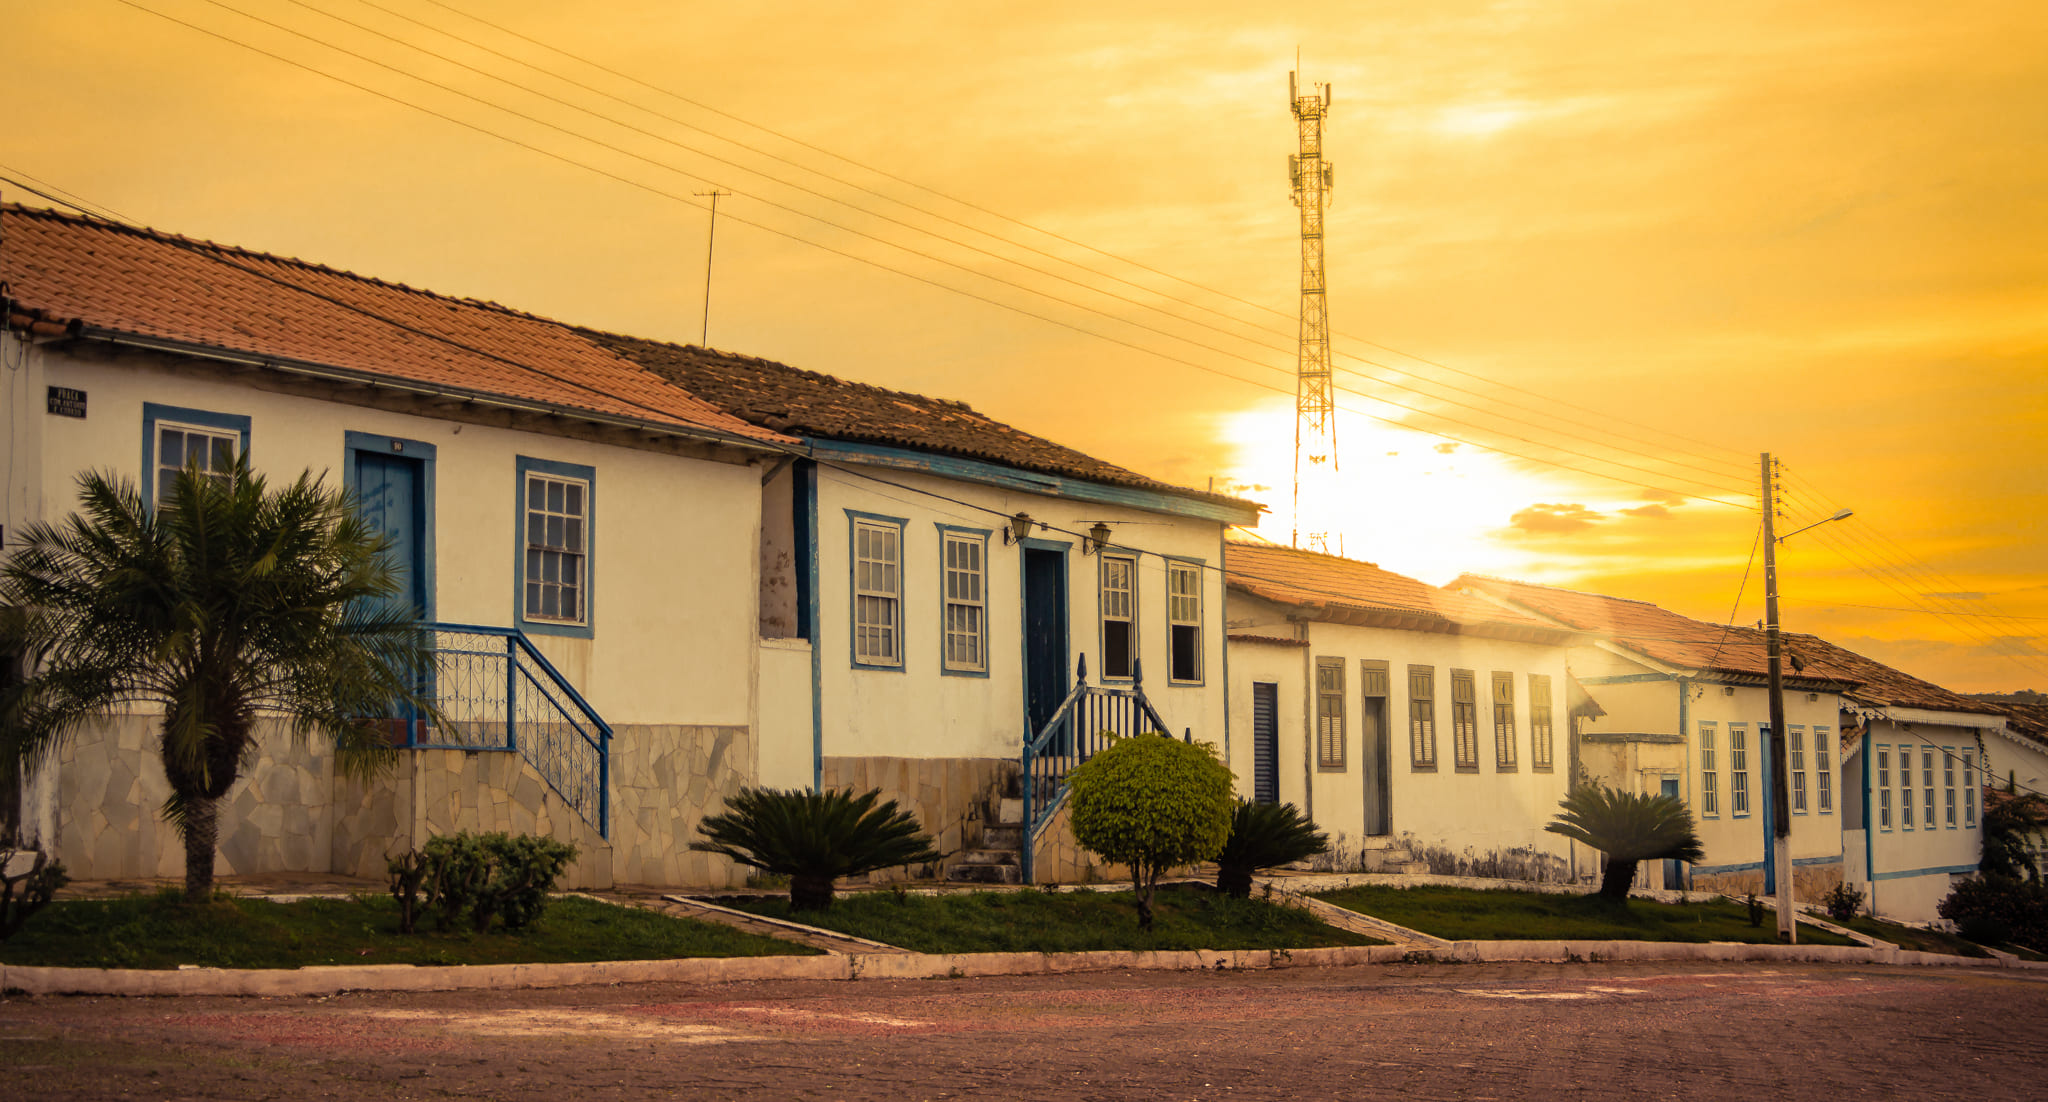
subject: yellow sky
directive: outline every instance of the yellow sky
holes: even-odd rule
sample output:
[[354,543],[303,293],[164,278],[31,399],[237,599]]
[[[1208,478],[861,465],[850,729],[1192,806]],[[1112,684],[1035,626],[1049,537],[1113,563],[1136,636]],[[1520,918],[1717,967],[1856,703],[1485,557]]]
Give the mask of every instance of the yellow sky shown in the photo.
[[[706,215],[691,194],[722,186],[710,343],[844,376],[945,395],[1076,447],[1186,485],[1238,485],[1275,508],[1265,533],[1286,539],[1298,250],[1284,167],[1295,140],[1284,89],[1299,45],[1306,79],[1334,85],[1328,261],[1340,386],[1341,525],[1346,552],[1438,583],[1468,569],[1645,598],[1705,619],[1727,618],[1755,536],[1755,513],[1698,499],[1754,494],[1757,452],[1784,456],[1799,519],[1853,506],[1857,517],[1784,544],[1785,621],[1961,690],[2048,689],[2048,458],[2048,23],[2031,3],[1724,3],[1707,11],[1631,3],[1299,3],[1274,16],[1247,4],[554,4],[512,0],[9,0],[1,162],[141,222],[640,335],[695,341],[702,307]],[[508,37],[451,7],[859,163],[850,164]],[[433,33],[396,12],[633,101],[623,105]],[[138,9],[149,8],[376,90],[352,88]],[[361,29],[367,27],[512,79],[516,88]],[[609,123],[532,93],[537,89],[614,117]],[[1752,576],[1738,618],[1762,615]],[[1930,601],[1953,617],[1894,610]],[[848,181],[916,205],[891,207]]]

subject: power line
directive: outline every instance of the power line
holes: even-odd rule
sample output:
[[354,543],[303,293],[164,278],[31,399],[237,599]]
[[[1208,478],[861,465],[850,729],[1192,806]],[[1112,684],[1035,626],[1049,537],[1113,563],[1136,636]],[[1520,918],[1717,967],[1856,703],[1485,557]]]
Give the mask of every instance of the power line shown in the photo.
[[[511,136],[325,71],[308,64],[252,45],[216,31],[162,13],[131,0],[119,0],[123,4],[198,32],[403,106],[413,109],[570,165],[584,169],[661,197],[695,206],[682,196]],[[730,220],[858,262],[1032,318],[1146,354],[1222,377],[1284,394],[1284,390],[1195,361],[1131,342],[973,291],[910,272],[738,215],[727,215]],[[1664,485],[1652,484],[1646,488],[1738,508],[1747,506],[1713,495],[1728,493],[1725,487],[1682,476],[1674,478],[1670,474],[1581,452],[1568,448],[1434,414],[1387,399],[1347,389],[1350,393],[1425,417],[1436,417],[1454,424],[1500,435],[1517,442],[1649,476],[1658,481],[1676,481],[1683,485],[1705,488],[1713,492],[1701,494],[1697,488],[1678,491]],[[1113,315],[1101,310],[1054,296],[962,266],[957,263],[785,207],[802,216],[920,257],[1077,309],[1096,314],[1117,323],[1148,331],[1276,371],[1285,369],[1267,365],[1185,337]],[[1376,415],[1351,407],[1339,406],[1347,411],[1390,425],[1414,431],[1423,431],[1460,443],[1535,463],[1626,485],[1643,485],[1644,480],[1530,455],[1403,421]],[[703,178],[598,140],[589,138],[446,86],[411,75],[371,60],[374,64],[512,115],[647,162],[655,166],[696,179]],[[308,38],[300,32],[290,32]]]

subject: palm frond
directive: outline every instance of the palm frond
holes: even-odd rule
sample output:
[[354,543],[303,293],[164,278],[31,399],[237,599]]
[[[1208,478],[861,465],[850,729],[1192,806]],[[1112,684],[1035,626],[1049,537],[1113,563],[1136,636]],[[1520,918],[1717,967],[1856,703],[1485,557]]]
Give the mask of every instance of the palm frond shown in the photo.
[[1625,792],[1602,785],[1576,786],[1560,804],[1561,812],[1544,829],[1579,841],[1620,862],[1668,859],[1696,862],[1705,857],[1691,813],[1677,797]]

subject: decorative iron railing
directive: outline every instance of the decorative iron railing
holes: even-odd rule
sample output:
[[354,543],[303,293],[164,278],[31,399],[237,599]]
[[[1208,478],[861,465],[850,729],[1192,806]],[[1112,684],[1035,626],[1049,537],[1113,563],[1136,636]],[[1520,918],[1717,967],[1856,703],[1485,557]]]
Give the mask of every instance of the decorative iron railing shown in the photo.
[[1156,733],[1170,738],[1167,725],[1142,691],[1142,668],[1134,661],[1132,683],[1127,687],[1092,686],[1087,683],[1086,658],[1083,654],[1077,663],[1076,684],[1042,728],[1026,737],[1021,760],[1024,825],[1021,870],[1025,883],[1034,883],[1034,853],[1039,837],[1068,796],[1067,778],[1071,770],[1108,746],[1113,737]]
[[609,746],[612,730],[522,632],[511,628],[433,623],[425,625],[434,657],[423,695],[433,702],[443,722],[439,730],[422,721],[407,722],[404,741],[409,747],[517,752],[536,769],[561,798],[604,837],[609,838]]

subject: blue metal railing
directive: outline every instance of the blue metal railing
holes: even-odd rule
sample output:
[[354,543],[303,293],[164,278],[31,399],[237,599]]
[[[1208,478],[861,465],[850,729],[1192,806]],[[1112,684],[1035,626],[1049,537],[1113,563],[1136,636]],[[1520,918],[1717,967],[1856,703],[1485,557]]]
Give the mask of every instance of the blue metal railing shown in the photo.
[[609,745],[612,729],[520,630],[510,628],[432,623],[425,625],[433,657],[424,692],[442,718],[439,730],[418,722],[407,724],[405,745],[416,748],[515,751],[523,756],[570,807],[609,839]]
[[1068,796],[1067,777],[1071,770],[1108,746],[1113,737],[1155,733],[1169,737],[1167,725],[1142,691],[1142,669],[1134,660],[1132,683],[1126,688],[1088,685],[1085,658],[1083,654],[1077,663],[1076,683],[1045,725],[1025,739],[1021,759],[1024,829],[1020,861],[1024,882],[1034,883],[1034,852],[1039,838]]

